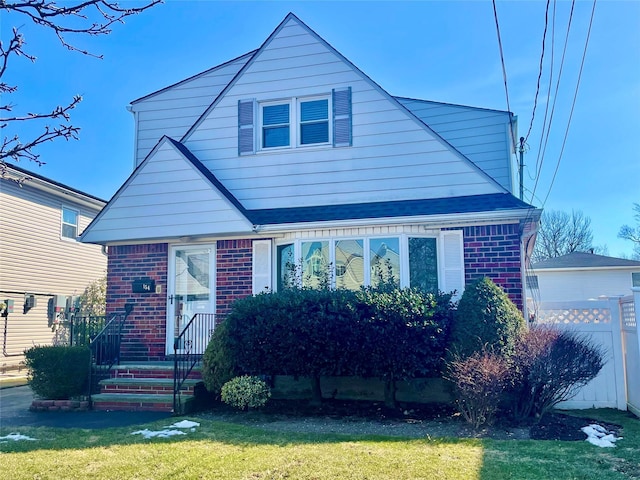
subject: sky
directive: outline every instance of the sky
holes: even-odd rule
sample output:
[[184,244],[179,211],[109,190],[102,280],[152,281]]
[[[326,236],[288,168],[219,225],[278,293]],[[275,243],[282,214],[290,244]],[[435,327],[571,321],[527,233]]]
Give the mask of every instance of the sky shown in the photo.
[[[547,1],[496,1],[496,7],[507,82],[507,97],[492,1],[301,1],[168,1],[115,26],[110,36],[68,38],[74,45],[100,55],[100,59],[69,51],[59,43],[54,34],[34,25],[21,15],[0,12],[0,38],[6,43],[13,27],[19,27],[26,40],[25,50],[38,58],[34,63],[24,58],[13,59],[2,81],[19,86],[19,91],[2,99],[14,105],[14,112],[46,111],[69,102],[78,93],[84,99],[72,113],[72,124],[81,128],[79,140],[49,142],[36,150],[44,164],[41,168],[28,161],[19,162],[19,166],[108,201],[133,171],[134,122],[126,107],[136,99],[258,48],[290,11],[392,95],[511,111],[518,117],[518,135],[527,137],[524,159],[525,201],[548,210],[580,210],[591,219],[595,246],[606,246],[609,256],[632,255],[633,243],[616,237],[622,224],[635,225],[633,203],[640,203],[640,158],[638,142],[640,125],[640,1],[598,0],[585,53],[593,0],[576,1],[563,62],[563,49],[572,2],[566,1],[551,2],[547,16]],[[21,122],[15,130],[3,132],[3,136],[17,133],[25,140],[34,134],[32,122]],[[546,16],[547,24],[542,74],[539,76]],[[133,5],[141,2],[124,0],[119,3]],[[563,74],[556,88],[561,63]]]

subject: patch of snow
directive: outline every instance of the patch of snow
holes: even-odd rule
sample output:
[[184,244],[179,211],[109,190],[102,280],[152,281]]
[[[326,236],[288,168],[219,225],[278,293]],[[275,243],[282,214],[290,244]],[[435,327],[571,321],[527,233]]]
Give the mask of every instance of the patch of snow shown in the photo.
[[172,436],[179,435],[187,435],[183,432],[178,430],[168,430],[168,429],[157,431],[153,431],[147,429],[133,432],[132,431],[132,435],[141,434],[146,439],[158,437],[156,438],[168,438]]
[[17,433],[11,433],[3,437],[0,437],[0,443],[7,443],[8,440],[17,441],[23,440],[30,441],[35,441],[36,439]]
[[196,427],[200,427],[200,423],[188,420],[182,420],[182,421],[172,424],[174,425],[167,426],[164,428],[176,428],[187,429]]
[[616,446],[615,441],[622,439],[622,437],[616,437],[615,433],[609,431],[605,428],[597,424],[591,424],[580,429],[587,435],[586,441],[596,446],[604,448],[611,448]]
[[175,435],[187,435],[182,431],[175,429],[190,429],[191,432],[196,432],[196,427],[200,427],[200,423],[188,420],[183,420],[170,425],[164,427],[164,430],[156,431],[152,431],[147,429],[138,431],[132,433],[132,435],[139,434],[143,435],[144,439],[155,438],[168,438]]

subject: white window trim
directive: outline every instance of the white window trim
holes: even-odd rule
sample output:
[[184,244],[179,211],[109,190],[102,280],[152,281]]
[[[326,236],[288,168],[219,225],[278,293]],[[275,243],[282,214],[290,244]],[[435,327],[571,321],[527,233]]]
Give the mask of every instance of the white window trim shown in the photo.
[[[332,146],[333,131],[332,112],[332,97],[331,93],[318,95],[297,97],[276,100],[258,101],[258,105],[257,152],[269,152],[296,148],[311,149],[320,147],[324,148]],[[301,104],[307,102],[316,100],[327,100],[328,104],[327,109],[328,138],[327,142],[306,144],[301,144]],[[264,107],[279,105],[288,104],[289,108],[289,145],[285,146],[269,147],[263,147],[264,134],[263,113]]]
[[[293,110],[291,106],[291,99],[284,99],[282,100],[276,100],[258,103],[259,107],[258,111],[259,111],[258,119],[259,123],[258,136],[258,151],[268,151],[288,149],[292,148],[293,141],[292,131],[292,127],[294,120]],[[264,108],[269,106],[286,105],[289,107],[289,145],[284,146],[268,147],[263,147],[264,135],[264,125],[263,121],[264,117]],[[273,125],[268,125],[267,127],[273,127]]]
[[335,270],[336,261],[335,256],[335,242],[346,240],[363,240],[364,286],[371,285],[371,270],[370,266],[371,254],[370,241],[374,239],[393,238],[399,238],[400,272],[400,288],[409,287],[410,276],[409,271],[409,238],[431,238],[436,240],[437,256],[438,284],[439,290],[445,283],[445,270],[442,240],[442,234],[425,234],[403,233],[399,234],[387,233],[389,234],[339,236],[333,237],[310,237],[281,240],[273,243],[272,248],[273,265],[272,278],[272,284],[275,291],[279,282],[278,275],[279,266],[275,260],[277,256],[277,247],[285,245],[294,245],[294,257],[296,264],[300,261],[302,253],[302,243],[311,242],[329,242],[329,262],[333,266],[331,274],[331,287],[336,288]]
[[[332,105],[332,99],[330,94],[322,95],[308,97],[301,97],[295,98],[296,112],[296,148],[304,148],[322,146],[327,146],[331,145],[332,133],[332,123],[331,119]],[[327,122],[328,130],[327,141],[323,142],[306,144],[301,144],[302,132],[301,107],[302,103],[310,102],[317,100],[327,100]],[[313,123],[318,121],[308,122],[306,123]]]
[[[76,209],[65,205],[61,205],[60,212],[60,229],[59,233],[60,235],[60,239],[64,241],[76,242],[79,235],[80,221],[80,212]],[[64,211],[67,210],[74,212],[76,215],[76,222],[75,226],[76,230],[76,235],[74,238],[68,237],[63,234],[63,225],[73,225],[64,221]]]

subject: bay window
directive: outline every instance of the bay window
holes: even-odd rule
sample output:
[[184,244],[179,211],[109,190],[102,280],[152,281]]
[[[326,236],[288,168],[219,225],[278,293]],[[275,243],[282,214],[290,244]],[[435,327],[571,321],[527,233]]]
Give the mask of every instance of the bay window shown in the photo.
[[[326,286],[356,290],[364,286],[375,286],[381,283],[392,282],[402,287],[409,286],[432,292],[445,289],[461,291],[464,284],[461,232],[446,232],[438,236],[419,236],[405,235],[378,237],[306,239],[294,240],[276,246],[277,266],[276,276],[278,289],[295,285],[313,288]],[[452,246],[458,250],[457,258],[449,260],[450,265],[445,265],[444,260],[439,261],[440,249],[452,250]],[[451,275],[452,269],[457,269],[457,274]]]

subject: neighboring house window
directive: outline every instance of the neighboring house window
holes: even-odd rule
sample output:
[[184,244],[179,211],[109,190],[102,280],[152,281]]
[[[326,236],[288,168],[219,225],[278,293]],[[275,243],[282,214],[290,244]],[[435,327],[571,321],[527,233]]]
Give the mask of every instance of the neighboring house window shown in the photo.
[[632,273],[632,286],[635,287],[640,287],[640,272],[636,272]]
[[426,291],[437,292],[439,288],[438,249],[438,239],[431,237],[403,237],[380,237],[344,239],[301,240],[276,246],[277,284],[279,289],[294,285],[316,288],[326,284],[333,287],[356,290],[363,286],[377,285],[381,282],[394,282],[399,285],[417,287]]
[[536,275],[527,275],[526,278],[526,288],[530,290],[537,289],[539,289],[538,282],[538,276]]
[[262,105],[262,148],[286,147],[290,145],[290,107],[289,103],[283,103],[279,104]]
[[67,238],[75,240],[77,238],[78,228],[78,212],[74,210],[64,207],[62,207],[62,219],[61,234],[63,238]]

